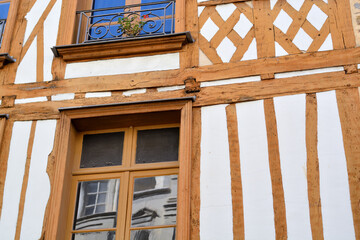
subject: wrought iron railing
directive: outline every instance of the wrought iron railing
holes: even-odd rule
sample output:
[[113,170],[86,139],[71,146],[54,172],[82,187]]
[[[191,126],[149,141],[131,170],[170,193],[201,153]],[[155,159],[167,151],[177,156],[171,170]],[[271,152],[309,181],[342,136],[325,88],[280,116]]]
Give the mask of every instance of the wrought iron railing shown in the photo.
[[0,47],[3,39],[3,35],[5,28],[6,23],[6,19],[0,19]]
[[79,24],[78,25],[77,38],[76,43],[96,42],[128,38],[136,38],[157,35],[162,35],[174,33],[175,0],[170,1],[163,1],[140,4],[136,4],[117,7],[82,11],[77,12]]

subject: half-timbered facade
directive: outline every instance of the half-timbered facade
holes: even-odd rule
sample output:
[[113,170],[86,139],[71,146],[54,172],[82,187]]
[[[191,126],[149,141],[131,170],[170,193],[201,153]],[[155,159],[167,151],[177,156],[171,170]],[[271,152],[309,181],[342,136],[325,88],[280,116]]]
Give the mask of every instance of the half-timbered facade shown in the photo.
[[0,240],[171,240],[290,239],[360,240],[360,0],[76,0],[0,0]]

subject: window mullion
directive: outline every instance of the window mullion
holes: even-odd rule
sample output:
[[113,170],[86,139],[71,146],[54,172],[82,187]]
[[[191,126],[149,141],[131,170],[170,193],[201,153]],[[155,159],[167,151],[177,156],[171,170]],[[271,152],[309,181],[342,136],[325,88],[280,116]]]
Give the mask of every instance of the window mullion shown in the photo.
[[126,172],[121,173],[120,188],[118,206],[118,212],[117,217],[118,221],[116,235],[116,240],[123,240],[125,235],[125,228],[127,220],[127,211],[128,207],[129,181],[130,174],[127,170]]

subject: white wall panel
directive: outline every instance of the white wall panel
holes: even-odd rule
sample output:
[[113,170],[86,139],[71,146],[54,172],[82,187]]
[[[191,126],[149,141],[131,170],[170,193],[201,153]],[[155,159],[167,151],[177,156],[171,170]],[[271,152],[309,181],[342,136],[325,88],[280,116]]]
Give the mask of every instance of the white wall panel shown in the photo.
[[52,51],[51,48],[55,46],[57,38],[59,25],[60,16],[61,10],[62,0],[57,0],[57,1],[50,12],[48,16],[44,22],[44,67],[43,71],[44,75],[44,81],[50,81],[53,79],[51,71],[52,69],[52,64],[54,56]]
[[[27,27],[26,25],[25,35],[24,39],[23,44],[25,44],[33,30],[35,26],[38,22],[43,13],[50,2],[50,0],[37,0],[31,9],[27,14],[25,17],[27,21]],[[35,39],[34,42],[36,43]]]
[[320,184],[320,193],[322,209],[323,225],[324,236],[325,240],[333,240],[344,239],[348,240],[355,239],[354,227],[353,222],[351,207],[347,169],[341,128],[336,99],[335,91],[329,92],[317,93],[318,109],[318,152],[319,162]]
[[240,157],[243,197],[245,236],[246,240],[260,240],[275,239],[275,230],[274,219],[273,200],[271,180],[269,165],[266,124],[265,120],[263,100],[236,104],[238,123],[238,129],[240,149]]
[[27,83],[36,82],[36,73],[37,65],[36,67],[37,61],[37,37],[35,37],[33,41],[25,55],[22,60],[19,64],[17,71],[15,80],[15,84]]
[[19,206],[20,198],[27,155],[28,143],[30,134],[31,126],[31,120],[26,122],[15,122],[13,126],[9,155],[8,159],[6,176],[4,189],[3,202],[0,220],[0,240],[14,240],[15,236],[16,228]]
[[65,79],[72,78],[95,76],[111,75],[122,74],[126,74],[142,72],[155,71],[177,69],[179,68],[179,53],[169,53],[171,54],[166,54],[150,56],[127,58],[114,59],[72,63],[67,64],[65,74]]
[[201,197],[200,218],[200,238],[203,240],[229,240],[233,239],[231,184],[229,149],[226,115],[225,109],[226,105],[216,105],[218,106],[203,107],[201,113],[202,131],[201,140],[201,147],[200,192]]
[[285,199],[286,215],[287,228],[288,238],[294,240],[312,239],[309,210],[306,165],[307,161],[306,142],[306,98],[305,94],[274,98],[278,135],[280,158],[282,178]]
[[29,171],[29,175],[25,201],[20,240],[31,240],[40,239],[41,235],[45,210],[50,193],[50,185],[49,178],[46,172],[48,159],[48,155],[52,152],[53,147],[56,125],[56,120],[47,120],[43,121],[37,121],[36,127]]

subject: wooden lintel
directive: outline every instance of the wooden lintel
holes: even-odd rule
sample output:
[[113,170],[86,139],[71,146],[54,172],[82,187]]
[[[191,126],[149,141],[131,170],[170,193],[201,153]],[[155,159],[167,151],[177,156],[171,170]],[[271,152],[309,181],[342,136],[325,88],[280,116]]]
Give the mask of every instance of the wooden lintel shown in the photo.
[[193,42],[193,40],[189,32],[184,32],[182,33],[178,33],[159,36],[144,37],[140,38],[124,39],[113,41],[109,41],[93,43],[74,44],[62,46],[56,46],[52,48],[53,52],[56,57],[62,57],[66,62],[77,61],[83,61],[103,59],[105,58],[122,57],[138,55],[151,54],[162,52],[175,51],[181,50],[185,44]]
[[0,95],[4,96],[11,95],[17,95],[17,98],[28,98],[42,96],[48,96],[63,93],[74,93],[98,91],[122,91],[134,89],[154,87],[164,87],[180,85],[184,85],[184,80],[190,77],[196,78],[197,82],[213,81],[250,76],[271,74],[276,73],[340,66],[360,63],[360,48],[353,48],[351,49],[337,50],[326,52],[292,55],[276,58],[270,58],[239,62],[237,63],[227,63],[201,67],[161,71],[147,72],[132,74],[123,74],[104,76],[75,78],[55,81],[24,84],[8,84],[0,86]]
[[[196,99],[193,105],[195,107],[219,104],[226,104],[264,99],[280,96],[304,93],[311,93],[356,87],[360,87],[360,73],[350,74],[346,74],[343,72],[335,72],[333,73],[326,73],[320,74],[286,78],[263,81],[242,83],[227,85],[203,87],[200,92],[195,93]],[[102,104],[110,104],[122,102],[129,102],[166,99],[188,97],[184,90],[176,90],[163,92],[138,94],[128,97],[120,96],[104,98],[92,98],[78,99],[63,101],[30,103],[24,104],[17,104],[12,108],[0,108],[0,114],[6,113],[11,115],[13,120],[25,120],[38,119],[59,118],[59,113],[58,108],[63,107],[71,107]]]
[[360,48],[352,48],[350,49],[345,49],[311,53],[289,55],[275,58],[265,58],[248,61],[242,61],[234,63],[221,64],[205,66],[199,68],[198,76],[196,77],[199,82],[241,77],[258,75],[270,73],[278,73],[294,71],[308,70],[322,68],[341,66],[360,63]]

